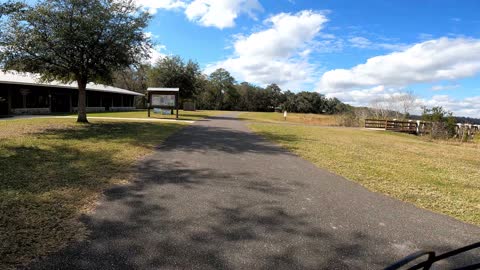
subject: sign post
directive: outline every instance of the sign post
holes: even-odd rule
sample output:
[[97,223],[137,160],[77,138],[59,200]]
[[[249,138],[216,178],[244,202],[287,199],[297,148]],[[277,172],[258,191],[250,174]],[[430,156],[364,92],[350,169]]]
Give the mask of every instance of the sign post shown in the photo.
[[148,98],[147,96],[148,117],[150,117],[150,109],[156,109],[171,110],[173,115],[173,110],[176,110],[176,119],[178,119],[179,95],[179,88],[148,88],[147,91]]

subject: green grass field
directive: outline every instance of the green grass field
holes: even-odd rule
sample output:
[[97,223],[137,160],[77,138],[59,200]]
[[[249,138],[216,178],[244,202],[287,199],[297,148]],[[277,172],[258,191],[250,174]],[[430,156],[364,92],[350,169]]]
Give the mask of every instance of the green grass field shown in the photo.
[[281,145],[321,167],[357,182],[373,191],[380,192],[429,210],[449,215],[469,223],[480,225],[480,144],[476,143],[465,144],[431,141],[411,135],[378,131],[348,128],[338,128],[301,125],[271,124],[255,122],[248,125],[252,130]]
[[244,120],[249,120],[266,122],[279,123],[296,123],[316,125],[335,126],[337,125],[337,121],[334,115],[305,114],[295,113],[287,113],[287,118],[285,121],[283,113],[263,112],[245,112],[247,113],[242,113],[238,116]]
[[31,119],[29,120],[18,120],[0,121],[0,196],[0,269],[6,269],[26,263],[33,259],[59,249],[71,240],[80,239],[85,235],[85,227],[77,222],[77,216],[90,210],[101,192],[112,185],[125,183],[130,180],[133,165],[142,157],[153,152],[153,148],[168,136],[186,125],[175,123],[162,123],[110,122],[90,119],[91,124],[76,124],[74,119]]
[[[108,117],[131,118],[147,118],[147,110],[139,110],[138,111],[128,112],[110,112],[92,113],[88,113],[88,116],[97,117]],[[201,110],[195,111],[187,111],[179,110],[179,120],[199,120],[206,117],[218,115],[226,112],[221,111],[213,111],[209,110],[199,111]],[[174,119],[176,115],[162,115],[153,113],[152,109],[151,114],[151,118],[168,119]]]

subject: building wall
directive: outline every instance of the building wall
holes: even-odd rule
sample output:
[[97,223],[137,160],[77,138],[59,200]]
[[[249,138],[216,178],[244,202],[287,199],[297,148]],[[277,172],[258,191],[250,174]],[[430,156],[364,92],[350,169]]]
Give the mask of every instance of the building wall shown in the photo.
[[[30,86],[7,84],[0,84],[0,114],[38,114],[59,113],[76,112],[78,100],[78,93],[76,89],[67,89],[52,87]],[[134,110],[134,96],[128,95],[94,91],[87,91],[87,112],[120,111]]]

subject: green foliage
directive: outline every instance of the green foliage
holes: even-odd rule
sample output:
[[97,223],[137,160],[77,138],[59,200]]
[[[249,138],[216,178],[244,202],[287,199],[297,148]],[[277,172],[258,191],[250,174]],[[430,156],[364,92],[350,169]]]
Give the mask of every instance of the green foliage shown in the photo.
[[152,87],[165,87],[180,88],[180,95],[181,99],[192,99],[196,94],[198,92],[199,84],[198,80],[201,75],[199,64],[191,60],[185,62],[178,56],[171,57],[165,57],[159,60],[148,72],[148,84]]
[[316,92],[305,92],[295,93],[288,91],[283,92],[279,86],[275,84],[271,84],[264,88],[253,85],[247,82],[243,82],[239,84],[235,84],[235,79],[231,76],[229,72],[223,69],[218,69],[207,78],[203,78],[203,85],[200,92],[197,96],[197,104],[200,109],[216,109],[246,111],[271,112],[277,110],[287,110],[288,112],[301,113],[332,114],[348,111],[350,107],[344,104],[335,98],[330,99]]
[[8,10],[7,19],[1,21],[0,34],[0,61],[4,69],[28,72],[39,73],[45,81],[58,80],[64,82],[77,81],[79,88],[79,120],[86,120],[84,93],[86,84],[90,82],[101,83],[112,83],[114,71],[121,70],[138,62],[147,55],[150,47],[150,42],[143,32],[150,17],[148,13],[143,12],[130,0],[42,0],[33,5],[17,6]]
[[[137,66],[130,66],[122,70],[116,71],[113,76],[113,85],[120,88],[129,90],[145,94],[148,87],[148,78],[147,74],[150,69],[149,65],[141,64]],[[135,98],[136,103],[135,106],[137,108],[146,108],[146,97],[141,98]]]
[[7,16],[10,14],[17,12],[22,12],[25,7],[25,4],[21,2],[15,1],[8,1],[4,3],[0,3],[0,20],[3,16]]
[[431,108],[423,107],[422,120],[434,123],[433,124],[432,131],[431,135],[438,138],[437,134],[442,133],[443,130],[449,139],[455,136],[456,119],[451,112],[446,111],[443,107],[439,106]]

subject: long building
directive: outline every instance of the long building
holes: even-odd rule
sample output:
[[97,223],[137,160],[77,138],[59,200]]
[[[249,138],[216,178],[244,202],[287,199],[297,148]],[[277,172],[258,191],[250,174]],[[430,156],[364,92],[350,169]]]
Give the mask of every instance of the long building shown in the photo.
[[[39,81],[39,76],[31,73],[6,72],[0,71],[0,115],[19,114],[39,114],[62,113],[77,112],[78,90],[76,83],[66,84],[55,82],[45,83]],[[135,97],[143,96],[143,94],[119,88],[108,86],[89,83],[87,86],[86,93],[87,112],[120,111],[135,110]]]

